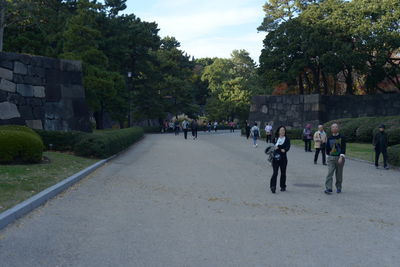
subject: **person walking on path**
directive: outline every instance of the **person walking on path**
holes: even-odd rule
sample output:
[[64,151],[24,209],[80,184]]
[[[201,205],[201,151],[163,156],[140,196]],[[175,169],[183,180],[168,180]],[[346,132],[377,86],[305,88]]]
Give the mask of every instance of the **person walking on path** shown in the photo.
[[311,147],[312,133],[311,128],[311,124],[307,124],[303,131],[303,140],[305,144],[305,152],[312,152]]
[[180,127],[179,122],[177,119],[174,123],[174,129],[176,137],[178,134],[179,136],[180,131]]
[[272,143],[272,127],[269,122],[268,124],[267,122],[266,128],[265,126],[266,138],[266,142],[268,143]]
[[235,124],[234,121],[230,121],[232,122],[229,122],[230,130],[230,132],[234,132],[235,128]]
[[187,139],[187,135],[189,128],[189,123],[185,118],[184,121],[182,123],[182,127],[184,134],[184,138]]
[[191,126],[192,132],[193,140],[197,139],[198,135],[198,124],[196,119],[195,118],[192,122]]
[[331,131],[332,135],[327,139],[326,149],[326,153],[328,156],[328,173],[326,177],[325,188],[326,186],[325,194],[331,194],[332,192],[333,175],[335,172],[336,180],[336,185],[337,193],[342,193],[343,170],[345,162],[346,144],[346,138],[339,133],[339,127],[337,123],[331,124]]
[[257,125],[257,123],[254,123],[254,125],[251,129],[251,134],[253,138],[253,147],[258,147],[257,140],[259,138],[260,134],[260,130]]
[[216,120],[214,123],[214,131],[217,132],[218,123]]
[[245,124],[246,138],[249,139],[251,130],[251,128],[249,123],[246,119]]
[[313,138],[314,142],[314,146],[316,150],[315,153],[314,160],[314,164],[318,164],[317,163],[318,158],[320,151],[322,155],[322,161],[323,165],[327,165],[326,162],[326,157],[325,152],[326,148],[327,136],[324,130],[323,125],[319,125],[318,127],[318,131],[315,132]]
[[287,153],[290,149],[290,139],[286,135],[286,129],[284,126],[280,126],[277,130],[276,135],[275,149],[272,160],[273,174],[270,181],[270,189],[272,193],[276,192],[277,179],[279,168],[281,173],[280,180],[280,187],[282,192],[286,191],[286,172],[288,160],[287,157]]
[[384,162],[384,168],[388,170],[387,161],[387,154],[388,140],[388,136],[386,132],[385,131],[385,124],[384,126],[383,124],[379,126],[379,132],[375,134],[375,135],[373,139],[373,145],[375,149],[375,165],[378,170],[379,166],[379,158],[381,153],[382,153]]

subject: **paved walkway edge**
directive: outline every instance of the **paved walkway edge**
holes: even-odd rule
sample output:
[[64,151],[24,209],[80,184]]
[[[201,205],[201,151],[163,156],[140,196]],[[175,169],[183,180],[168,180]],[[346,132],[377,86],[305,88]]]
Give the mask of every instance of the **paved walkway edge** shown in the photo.
[[64,191],[74,184],[87,176],[102,166],[109,161],[117,156],[118,154],[105,159],[98,162],[69,177],[58,183],[46,189],[26,200],[7,210],[0,214],[0,230],[4,228],[38,207],[42,205],[47,201],[60,193]]

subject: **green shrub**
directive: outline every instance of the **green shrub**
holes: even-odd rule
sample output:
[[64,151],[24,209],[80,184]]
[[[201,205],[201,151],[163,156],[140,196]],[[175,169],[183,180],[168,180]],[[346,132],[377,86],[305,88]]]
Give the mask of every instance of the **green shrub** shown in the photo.
[[396,145],[394,146],[390,146],[388,149],[388,162],[393,165],[396,166],[400,166],[400,145]]
[[59,151],[72,151],[74,147],[84,136],[88,134],[88,133],[76,131],[71,131],[67,132],[61,131],[51,131],[39,130],[35,130],[41,137],[44,143],[46,148],[49,149]]
[[389,145],[395,145],[400,144],[400,127],[398,128],[396,128],[387,130],[388,137],[389,141]]
[[16,127],[12,126],[2,126],[0,129],[0,163],[39,163],[42,159],[42,155],[44,147],[43,143],[41,139],[37,134],[27,127],[21,126]]
[[356,140],[357,142],[361,142],[372,143],[374,133],[376,133],[378,129],[379,121],[382,119],[378,118],[370,117],[372,118],[367,118],[367,120],[363,121],[363,123],[357,128],[356,133]]
[[160,133],[161,131],[161,126],[145,126],[143,127],[142,127],[144,131],[144,133]]
[[74,151],[77,155],[84,156],[88,157],[89,156],[100,158],[106,158],[115,154],[127,148],[134,143],[139,140],[143,136],[144,132],[142,128],[138,127],[133,127],[124,129],[100,132],[85,135],[74,147]]

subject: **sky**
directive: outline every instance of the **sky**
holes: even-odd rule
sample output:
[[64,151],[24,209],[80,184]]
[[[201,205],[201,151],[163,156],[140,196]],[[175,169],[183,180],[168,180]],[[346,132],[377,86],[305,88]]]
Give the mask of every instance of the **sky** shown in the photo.
[[264,17],[264,13],[262,7],[266,0],[127,0],[127,9],[123,12],[128,13],[133,13],[138,17],[145,21],[152,22],[156,21],[159,26],[161,37],[170,36],[174,36],[181,44],[181,49],[196,58],[209,57],[217,57],[228,58],[234,49],[244,49],[248,51],[253,59],[257,62],[261,53],[262,43],[266,33],[264,32],[257,33],[257,27],[261,24]]

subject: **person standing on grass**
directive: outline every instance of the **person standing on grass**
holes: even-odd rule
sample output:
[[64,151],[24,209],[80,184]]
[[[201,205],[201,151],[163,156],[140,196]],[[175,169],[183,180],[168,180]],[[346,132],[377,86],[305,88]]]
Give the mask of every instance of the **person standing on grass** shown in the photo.
[[326,162],[325,147],[326,149],[327,136],[324,130],[323,125],[319,125],[318,127],[318,131],[316,131],[313,137],[314,142],[314,146],[316,150],[315,153],[314,160],[314,164],[318,164],[317,163],[318,158],[320,151],[322,155],[322,161],[323,165],[327,165]]
[[375,165],[378,170],[379,166],[379,158],[381,153],[382,153],[384,162],[384,168],[388,170],[387,161],[387,154],[388,140],[388,136],[386,132],[385,131],[385,124],[384,126],[383,124],[379,126],[379,132],[375,134],[375,135],[373,139],[373,145],[375,149]]
[[187,135],[189,128],[189,123],[185,118],[184,121],[182,123],[182,127],[184,134],[184,138],[187,139]]
[[246,138],[249,139],[251,130],[251,128],[249,123],[246,119],[245,124]]
[[305,152],[312,152],[311,147],[312,133],[311,128],[311,124],[307,124],[303,131],[303,140],[305,144]]
[[254,125],[251,129],[251,134],[253,138],[253,147],[258,147],[257,140],[260,136],[260,130],[257,125],[257,123],[254,123]]
[[192,132],[193,140],[197,139],[198,128],[198,124],[196,119],[195,118],[192,122],[191,126]]
[[325,194],[331,194],[332,192],[333,175],[335,172],[336,178],[336,185],[337,193],[342,193],[343,169],[345,163],[346,143],[346,138],[340,134],[338,125],[339,124],[335,123],[331,125],[331,131],[332,135],[327,139],[326,149],[326,153],[328,156],[328,173],[326,177],[325,188],[326,186]]
[[272,139],[272,127],[269,122],[268,124],[267,122],[266,128],[265,126],[266,137],[266,141],[267,143],[271,143],[273,142]]
[[290,149],[291,143],[290,145],[290,140],[286,135],[286,129],[284,126],[280,126],[277,130],[276,135],[275,149],[272,160],[273,174],[270,181],[270,188],[272,193],[276,192],[277,179],[279,168],[281,172],[280,183],[280,187],[282,192],[286,191],[286,172],[288,160],[287,157],[287,153]]

